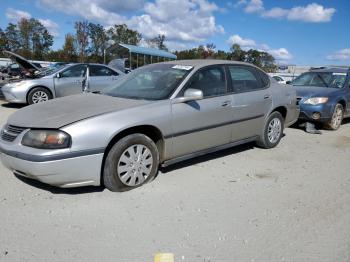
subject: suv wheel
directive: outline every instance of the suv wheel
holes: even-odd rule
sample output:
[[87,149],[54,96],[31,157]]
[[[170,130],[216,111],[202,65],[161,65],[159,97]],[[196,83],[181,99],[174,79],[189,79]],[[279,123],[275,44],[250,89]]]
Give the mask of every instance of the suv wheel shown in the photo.
[[344,114],[344,109],[342,105],[340,104],[336,104],[331,120],[325,125],[326,128],[331,130],[335,130],[339,129],[340,126],[343,120]]
[[28,95],[28,104],[34,104],[47,101],[53,98],[51,94],[47,89],[39,87],[38,87],[31,90]]
[[257,143],[260,147],[268,149],[277,146],[281,139],[283,134],[284,120],[281,114],[280,113],[275,111],[271,113],[267,120],[265,124],[263,136]]
[[140,186],[148,182],[154,178],[158,170],[159,160],[159,152],[154,142],[148,137],[142,134],[131,134],[121,139],[112,147],[107,156],[105,162],[103,174],[103,180],[105,187],[112,191],[126,191]]

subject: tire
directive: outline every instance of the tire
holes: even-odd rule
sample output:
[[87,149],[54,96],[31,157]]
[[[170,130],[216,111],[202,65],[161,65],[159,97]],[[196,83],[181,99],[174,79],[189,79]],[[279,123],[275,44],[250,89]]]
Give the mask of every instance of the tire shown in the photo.
[[159,153],[156,145],[150,138],[140,133],[137,133],[126,136],[113,145],[106,158],[103,170],[103,182],[106,188],[114,192],[118,192],[125,191],[142,186],[144,184],[152,180],[157,174],[159,163]]
[[279,112],[275,111],[270,114],[266,122],[265,121],[264,131],[263,135],[257,143],[258,146],[263,148],[268,149],[276,147],[279,143],[283,135],[284,122],[284,118],[283,117]]
[[27,101],[29,105],[30,104],[34,104],[47,101],[53,98],[50,92],[46,88],[40,87],[36,87],[29,92]]
[[344,107],[340,104],[338,102],[338,105],[337,103],[333,112],[332,117],[325,125],[325,128],[333,131],[338,130],[341,125],[342,122],[344,117]]

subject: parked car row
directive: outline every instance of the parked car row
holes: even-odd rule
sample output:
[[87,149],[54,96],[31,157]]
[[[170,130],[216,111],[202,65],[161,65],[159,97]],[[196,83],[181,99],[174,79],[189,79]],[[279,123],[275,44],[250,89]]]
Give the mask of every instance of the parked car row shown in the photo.
[[13,103],[22,103],[33,104],[50,100],[54,98],[81,93],[85,90],[92,92],[100,92],[104,88],[115,81],[124,74],[124,73],[119,70],[100,64],[89,64],[85,63],[77,64],[66,64],[58,63],[44,69],[39,70],[29,61],[15,54],[11,53],[11,54],[22,67],[29,72],[33,72],[30,76],[13,81],[6,84],[1,88],[2,93],[7,101]]
[[[95,70],[112,70],[106,66],[81,64],[69,65],[46,77],[39,78],[54,84],[53,90],[67,90],[59,95],[68,97],[40,103],[40,99],[33,105],[19,110],[10,117],[1,132],[0,145],[1,159],[4,165],[16,174],[61,187],[72,187],[102,184],[112,191],[123,191],[138,187],[150,181],[156,176],[159,166],[167,166],[194,157],[248,142],[254,142],[262,148],[272,148],[278,145],[283,135],[283,129],[293,124],[300,118],[306,117],[306,121],[321,121],[332,129],[338,129],[343,117],[349,116],[350,101],[349,90],[349,71],[319,69],[301,75],[290,85],[279,84],[258,68],[250,64],[230,61],[210,60],[186,60],[160,63],[144,66],[122,77],[108,88],[101,88],[111,84],[114,80],[108,79],[95,91],[92,80]],[[55,85],[55,81],[59,82],[66,77],[79,77],[79,89],[67,81],[66,85]],[[91,92],[70,96],[72,89],[82,93],[81,86]],[[29,90],[26,84],[22,84]]]

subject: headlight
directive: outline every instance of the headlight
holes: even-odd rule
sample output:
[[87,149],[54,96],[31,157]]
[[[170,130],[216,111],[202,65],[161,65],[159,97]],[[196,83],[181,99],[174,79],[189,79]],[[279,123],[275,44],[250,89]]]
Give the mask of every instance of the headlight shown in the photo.
[[328,101],[328,97],[313,97],[315,98],[310,98],[305,101],[304,100],[304,104],[309,104],[314,105],[327,103]]
[[71,139],[70,135],[62,131],[54,130],[31,130],[26,133],[25,134],[22,139],[22,145],[35,148],[44,149],[59,149],[66,148],[70,147],[71,143]]

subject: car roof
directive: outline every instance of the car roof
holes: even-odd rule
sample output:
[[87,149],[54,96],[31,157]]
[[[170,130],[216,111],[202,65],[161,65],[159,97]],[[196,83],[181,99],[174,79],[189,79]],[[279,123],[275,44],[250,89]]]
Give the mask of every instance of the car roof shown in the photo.
[[257,67],[253,65],[248,63],[236,61],[228,60],[208,59],[195,59],[193,60],[177,60],[165,62],[161,62],[161,63],[168,64],[172,64],[188,66],[199,67],[207,66],[211,65],[224,64],[243,65],[246,65],[255,67]]
[[321,68],[311,69],[310,72],[317,72],[334,73],[348,73],[350,69],[349,68],[335,67],[331,67],[327,68]]

